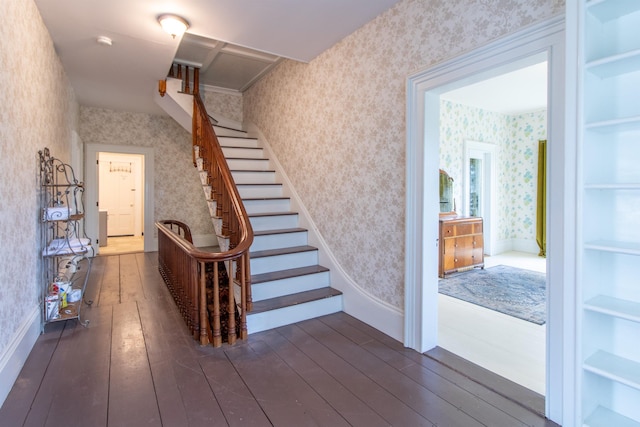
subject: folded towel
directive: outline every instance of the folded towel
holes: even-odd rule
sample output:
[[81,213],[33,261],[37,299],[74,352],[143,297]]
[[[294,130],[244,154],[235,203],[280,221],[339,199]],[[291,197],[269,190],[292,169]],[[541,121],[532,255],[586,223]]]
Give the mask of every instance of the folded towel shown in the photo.
[[51,255],[74,254],[83,253],[88,251],[90,244],[90,239],[86,238],[74,238],[66,239],[62,238],[60,239],[54,239],[43,251],[43,255]]
[[60,207],[49,207],[44,210],[43,215],[44,220],[50,221],[59,220],[65,220],[69,218],[69,208],[65,206]]

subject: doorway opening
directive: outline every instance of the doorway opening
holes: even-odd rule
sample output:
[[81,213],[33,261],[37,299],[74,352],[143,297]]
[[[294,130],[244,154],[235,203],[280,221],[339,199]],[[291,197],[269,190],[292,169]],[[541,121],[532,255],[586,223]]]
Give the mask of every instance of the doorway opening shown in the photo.
[[495,76],[440,94],[440,167],[453,177],[453,192],[461,201],[456,213],[460,216],[482,218],[484,267],[500,281],[506,280],[513,292],[506,293],[507,286],[495,287],[495,281],[483,285],[489,276],[478,276],[477,272],[467,271],[439,279],[439,283],[450,291],[451,283],[463,283],[473,291],[473,295],[464,293],[457,297],[438,294],[438,346],[540,394],[545,395],[546,335],[545,326],[500,312],[500,300],[509,301],[509,311],[521,309],[521,317],[527,317],[532,307],[544,300],[544,290],[522,270],[546,273],[546,260],[537,256],[536,234],[538,141],[547,139],[547,68],[546,54],[537,54],[519,61],[525,66],[502,73],[503,66],[497,67]]
[[[157,250],[157,242],[154,236],[154,211],[155,207],[154,194],[154,148],[103,144],[86,144],[85,152],[86,166],[86,224],[87,232],[97,237],[94,249],[97,253],[103,255],[132,252]],[[109,215],[113,221],[109,225]]]
[[407,183],[405,291],[405,346],[424,352],[439,346],[438,267],[434,260],[438,260],[438,172],[439,166],[441,94],[545,60],[549,63],[549,83],[547,120],[549,140],[547,194],[548,217],[547,238],[547,279],[545,405],[545,415],[552,420],[562,420],[564,387],[563,379],[564,365],[569,362],[564,360],[562,344],[571,334],[564,322],[565,301],[562,285],[569,254],[570,233],[565,231],[565,211],[569,208],[566,194],[566,163],[564,133],[564,19],[560,17],[530,27],[476,50],[433,67],[409,77],[408,85],[407,138]]
[[98,180],[99,196],[100,238],[100,254],[105,255],[139,252],[144,251],[143,226],[144,200],[143,196],[144,182],[144,156],[137,154],[131,154],[104,152],[98,152],[98,159],[99,176]]

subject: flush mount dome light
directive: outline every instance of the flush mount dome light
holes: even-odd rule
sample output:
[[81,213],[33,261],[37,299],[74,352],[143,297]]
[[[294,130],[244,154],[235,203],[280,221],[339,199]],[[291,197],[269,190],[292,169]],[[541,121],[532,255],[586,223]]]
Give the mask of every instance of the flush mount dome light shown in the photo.
[[158,17],[158,21],[164,30],[174,38],[177,36],[181,36],[187,29],[189,26],[188,22],[183,18],[176,15],[168,14],[163,14]]

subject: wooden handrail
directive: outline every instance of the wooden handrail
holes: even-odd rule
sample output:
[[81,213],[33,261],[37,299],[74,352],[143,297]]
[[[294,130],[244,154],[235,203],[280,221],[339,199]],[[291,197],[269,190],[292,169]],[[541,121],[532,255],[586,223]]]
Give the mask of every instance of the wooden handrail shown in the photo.
[[[228,277],[227,286],[229,290],[227,303],[228,328],[227,343],[234,344],[236,336],[234,281],[232,273],[235,264],[240,275],[244,276],[248,263],[248,253],[237,255],[231,251],[219,252],[202,251],[186,238],[192,236],[187,225],[175,220],[157,221],[156,226],[159,231],[158,235],[159,269],[187,325],[195,338],[203,345],[211,343],[217,347],[222,344],[221,323],[221,307],[224,302],[220,298],[219,263],[224,264]],[[246,290],[247,283],[241,281],[237,284],[241,287],[240,306],[239,313],[240,317],[239,334],[240,339],[247,339],[246,312],[250,309],[247,300],[249,294]],[[211,301],[206,300],[209,293]]]
[[[194,68],[193,89],[189,89],[189,67],[185,67],[186,77],[183,93],[193,93],[193,164],[197,167],[196,150],[202,163],[202,171],[206,172],[206,183],[212,188],[209,198],[215,205],[216,216],[221,222],[221,236],[229,241],[224,251],[214,253],[200,250],[193,245],[188,225],[174,220],[156,222],[159,233],[159,249],[160,269],[189,327],[202,344],[212,341],[214,345],[221,345],[221,331],[218,270],[220,263],[224,263],[229,279],[228,317],[229,343],[233,343],[236,337],[230,332],[235,329],[235,313],[234,283],[240,287],[240,339],[247,337],[246,312],[252,310],[249,251],[254,238],[250,221],[232,176],[203,102],[199,94],[199,70]],[[207,313],[207,272],[213,274],[212,286],[213,308],[210,322]],[[182,74],[182,67],[177,65],[178,79]]]
[[207,171],[208,184],[212,187],[211,199],[215,201],[218,216],[222,218],[222,231],[230,241],[229,251],[238,255],[248,252],[253,241],[253,231],[249,219],[219,143],[203,103],[197,92],[194,96],[193,131],[194,157],[196,148],[199,152],[199,156],[203,159],[203,169]]

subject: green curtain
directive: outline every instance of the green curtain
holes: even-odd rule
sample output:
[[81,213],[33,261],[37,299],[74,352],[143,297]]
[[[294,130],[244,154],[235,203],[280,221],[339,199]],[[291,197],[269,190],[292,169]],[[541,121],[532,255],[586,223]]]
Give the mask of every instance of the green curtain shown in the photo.
[[537,215],[536,226],[536,239],[537,243],[540,248],[539,256],[546,257],[546,146],[547,140],[540,140],[538,148],[538,167],[537,190],[537,207],[536,211]]

